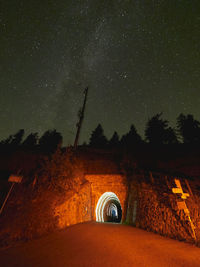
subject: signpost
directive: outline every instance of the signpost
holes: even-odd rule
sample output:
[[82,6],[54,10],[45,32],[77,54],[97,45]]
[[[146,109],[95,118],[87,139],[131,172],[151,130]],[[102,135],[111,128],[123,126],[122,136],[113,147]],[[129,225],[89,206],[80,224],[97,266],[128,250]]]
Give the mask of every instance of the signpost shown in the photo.
[[22,179],[22,176],[10,175],[9,179],[7,180],[10,182],[17,183],[21,183]]
[[175,188],[172,188],[172,192],[175,194],[181,194],[181,197],[182,201],[177,201],[177,205],[179,210],[183,210],[187,216],[190,223],[193,235],[194,240],[196,241],[195,227],[191,219],[189,209],[188,209],[186,204],[185,201],[187,198],[188,197],[190,196],[189,193],[184,193],[179,179],[174,179],[176,186]]
[[22,176],[10,175],[9,180],[8,178],[8,182],[11,182],[12,184],[8,192],[6,197],[0,210],[0,216],[6,203],[10,195],[12,190],[13,190],[14,185],[17,183],[21,183],[22,179]]

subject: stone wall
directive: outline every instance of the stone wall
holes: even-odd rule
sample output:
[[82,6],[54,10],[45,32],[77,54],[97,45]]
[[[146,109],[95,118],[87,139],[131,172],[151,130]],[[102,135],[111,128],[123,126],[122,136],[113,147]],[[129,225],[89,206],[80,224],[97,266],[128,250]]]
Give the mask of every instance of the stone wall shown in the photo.
[[91,190],[91,186],[89,182],[85,182],[80,188],[79,192],[76,192],[72,194],[67,194],[66,197],[66,201],[65,201],[60,205],[55,206],[54,214],[58,220],[58,228],[64,228],[70,225],[92,220]]
[[[133,224],[137,227],[179,240],[194,242],[194,238],[190,223],[184,211],[178,209],[177,201],[181,201],[180,194],[173,194],[172,189],[175,185],[174,182],[174,177],[169,177],[157,174],[153,175],[149,173],[149,175],[140,175],[133,177],[130,187],[127,215],[127,223]],[[192,195],[186,200],[186,204],[190,212],[191,219],[195,226],[195,232],[198,244],[200,241],[200,208],[199,204],[200,199],[198,195]],[[180,178],[184,186],[185,187],[184,180]],[[183,187],[185,192],[187,192]]]
[[[43,234],[75,224],[96,219],[95,209],[98,201],[102,194],[106,192],[112,192],[116,194],[120,201],[122,209],[122,221],[153,232],[176,239],[192,242],[194,239],[190,224],[183,211],[178,210],[177,205],[177,200],[181,197],[176,194],[171,193],[174,186],[174,177],[166,176],[159,174],[141,171],[137,174],[136,170],[130,178],[120,174],[86,174],[84,181],[79,183],[76,188],[62,193],[62,194],[42,188],[41,191],[34,192],[34,189],[21,188],[19,191],[15,190],[10,199],[5,211],[2,215],[0,230],[0,245],[7,245],[18,240],[28,240],[43,235]],[[191,182],[191,187],[194,194],[187,199],[186,203],[190,211],[191,218],[196,228],[195,231],[197,240],[200,244],[200,197]],[[180,179],[184,186],[184,191],[187,191],[184,181],[184,179]]]
[[106,192],[112,192],[116,194],[120,201],[121,206],[122,210],[122,221],[125,221],[126,216],[127,200],[127,192],[128,194],[127,181],[125,177],[125,176],[118,174],[103,174],[99,175],[95,174],[91,174],[91,175],[87,174],[86,176],[85,174],[85,179],[89,181],[91,185],[91,191],[92,211],[92,219],[96,221],[96,216],[95,212],[96,206],[101,195],[105,193]]
[[50,232],[67,227],[67,226],[91,220],[91,187],[89,182],[85,182],[77,187],[77,191],[73,190],[69,190],[64,193],[60,193],[43,188],[43,189],[36,192],[31,188],[27,188],[20,185],[16,186],[1,216],[0,225],[0,247],[10,246],[11,245],[18,241],[30,240]]

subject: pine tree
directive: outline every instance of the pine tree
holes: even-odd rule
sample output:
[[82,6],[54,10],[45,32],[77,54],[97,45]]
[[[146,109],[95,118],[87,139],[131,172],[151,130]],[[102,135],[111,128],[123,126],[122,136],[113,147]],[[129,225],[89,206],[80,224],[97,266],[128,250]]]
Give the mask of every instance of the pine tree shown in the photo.
[[146,139],[149,143],[154,145],[169,144],[178,143],[175,131],[170,127],[168,125],[168,121],[161,118],[162,114],[163,113],[158,113],[150,119],[148,121],[146,125],[145,131],[145,135]]
[[36,147],[38,140],[38,133],[32,133],[28,135],[22,144],[23,147],[27,149],[34,149],[32,148]]
[[39,147],[41,150],[42,151],[46,153],[52,153],[56,151],[56,149],[62,145],[62,135],[54,129],[55,130],[49,130],[45,132],[39,140]]
[[188,115],[180,114],[177,119],[177,124],[178,132],[181,138],[184,143],[191,143],[189,144],[196,143],[200,143],[200,122],[194,119],[193,115],[189,114]]
[[105,137],[103,129],[101,125],[102,124],[98,124],[98,125],[94,131],[92,133],[90,139],[89,145],[92,147],[98,148],[102,148],[106,146],[108,142],[106,137]]
[[112,147],[117,147],[118,146],[120,142],[119,141],[119,136],[117,132],[115,131],[113,134],[113,135],[109,141],[109,146]]
[[137,145],[140,145],[142,143],[142,139],[140,135],[138,134],[136,129],[134,125],[132,124],[128,133],[122,136],[121,140],[121,144],[126,147],[133,147]]

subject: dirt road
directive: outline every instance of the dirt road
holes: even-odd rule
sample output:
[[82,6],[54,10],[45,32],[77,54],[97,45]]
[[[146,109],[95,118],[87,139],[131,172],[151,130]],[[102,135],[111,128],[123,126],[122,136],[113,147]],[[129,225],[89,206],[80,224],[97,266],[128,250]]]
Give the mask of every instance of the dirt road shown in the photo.
[[158,235],[151,233],[129,226],[113,224],[85,223],[72,226],[64,230],[49,235],[39,239],[22,244],[13,248],[5,249],[0,251],[0,266],[5,267],[11,267],[15,266],[26,267],[46,267],[85,266],[147,266],[154,267],[171,266],[169,267],[178,266],[193,267],[200,266],[200,249],[192,245],[162,237]]

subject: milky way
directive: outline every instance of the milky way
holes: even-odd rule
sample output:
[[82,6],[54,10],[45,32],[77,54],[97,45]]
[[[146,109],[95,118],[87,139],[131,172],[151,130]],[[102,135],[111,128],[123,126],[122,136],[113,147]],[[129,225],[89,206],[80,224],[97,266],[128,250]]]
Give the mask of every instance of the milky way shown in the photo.
[[0,0],[0,123],[1,127],[0,138],[2,139],[22,128],[28,133],[35,132],[42,134],[45,130],[55,128],[63,134],[65,144],[72,143],[75,135],[77,118],[77,114],[83,100],[83,89],[89,85],[89,95],[83,128],[81,135],[81,142],[87,141],[92,130],[101,122],[106,134],[109,138],[116,129],[120,135],[127,132],[131,123],[135,125],[142,136],[146,121],[156,113],[163,112],[163,117],[169,120],[174,127],[176,118],[181,112],[186,114],[191,113],[200,121],[200,5],[199,1],[179,0],[131,0],[113,0],[109,1],[91,0],[82,1],[78,0],[52,1],[18,0],[14,1]]

